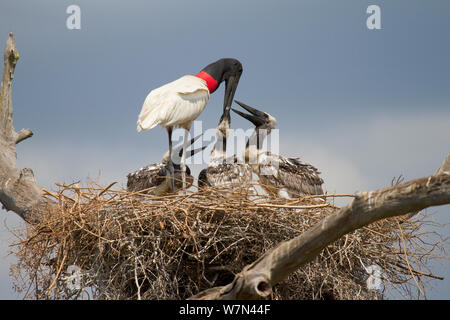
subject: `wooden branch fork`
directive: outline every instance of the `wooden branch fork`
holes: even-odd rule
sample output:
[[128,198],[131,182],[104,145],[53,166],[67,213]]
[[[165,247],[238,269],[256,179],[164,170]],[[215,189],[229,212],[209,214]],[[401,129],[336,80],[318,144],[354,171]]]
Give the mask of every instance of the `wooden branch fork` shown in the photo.
[[[382,219],[409,214],[431,206],[450,204],[450,152],[441,166],[434,175],[374,191],[357,193],[348,205],[323,219],[308,231],[295,238],[281,243],[267,252],[236,275],[233,281],[225,286],[212,288],[195,295],[190,299],[253,299],[266,297],[272,292],[272,287],[297,269],[314,259],[324,248],[346,234]],[[14,211],[28,223],[38,222],[41,213],[48,212],[55,203],[47,199],[36,181],[32,170],[27,168],[20,170],[17,165],[16,156],[16,144],[32,136],[31,130],[25,128],[16,133],[13,126],[12,85],[14,70],[19,58],[13,34],[10,33],[6,44],[3,73],[0,92],[0,201],[5,209]]]
[[42,195],[42,191],[37,184],[32,170],[27,168],[19,170],[16,159],[16,144],[34,135],[30,129],[23,129],[18,132],[14,131],[13,122],[12,91],[12,83],[14,76],[14,72],[19,56],[13,35],[11,31],[8,37],[4,54],[4,65],[0,93],[0,201],[5,209],[14,211],[27,222],[38,221],[40,210],[46,210],[49,203]]

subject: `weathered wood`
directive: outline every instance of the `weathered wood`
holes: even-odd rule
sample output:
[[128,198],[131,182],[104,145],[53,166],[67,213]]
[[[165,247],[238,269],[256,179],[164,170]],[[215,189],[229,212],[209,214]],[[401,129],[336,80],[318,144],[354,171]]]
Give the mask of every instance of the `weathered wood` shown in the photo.
[[17,144],[26,139],[32,136],[33,136],[33,132],[29,129],[23,129],[18,132],[17,131],[15,143]]
[[[270,294],[273,286],[283,280],[290,274],[303,265],[311,261],[327,246],[346,234],[381,219],[402,215],[421,210],[430,206],[450,204],[450,174],[444,173],[420,179],[414,180],[398,185],[370,192],[361,192],[347,205],[334,214],[325,218],[310,230],[291,240],[283,242],[267,252],[257,260],[244,268],[229,285],[210,289],[195,295],[190,299],[254,299],[266,297]],[[447,168],[450,159],[449,155],[441,167]]]
[[12,126],[12,79],[13,81],[15,67],[19,57],[14,38],[12,33],[10,33],[8,38],[6,44],[4,55],[4,67],[2,76],[2,80],[0,92],[0,131],[2,135],[7,135],[11,134],[14,130]]
[[436,172],[434,175],[438,175],[446,173],[446,174],[450,174],[450,152],[449,152],[446,158],[440,167]]
[[5,209],[14,211],[26,221],[31,222],[39,220],[39,211],[48,209],[49,202],[42,195],[42,193],[35,180],[32,170],[27,168],[20,170],[17,165],[16,150],[15,148],[16,144],[31,136],[32,132],[28,129],[23,129],[16,133],[13,126],[12,85],[15,67],[19,57],[13,34],[11,32],[6,43],[4,58],[4,66],[0,91],[0,195],[0,201]]

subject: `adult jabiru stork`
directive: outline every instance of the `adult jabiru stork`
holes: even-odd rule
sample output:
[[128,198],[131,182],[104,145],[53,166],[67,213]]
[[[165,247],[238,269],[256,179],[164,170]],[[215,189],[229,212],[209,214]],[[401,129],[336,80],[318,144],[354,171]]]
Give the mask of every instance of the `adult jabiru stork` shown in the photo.
[[186,168],[185,163],[186,155],[185,151],[187,146],[188,136],[192,123],[201,113],[209,100],[210,94],[216,91],[220,84],[225,81],[225,93],[224,98],[223,111],[218,128],[227,136],[230,125],[230,110],[239,80],[243,70],[242,65],[238,60],[230,58],[224,58],[208,65],[196,75],[186,75],[176,80],[151,91],[146,98],[142,107],[137,123],[137,131],[153,129],[157,124],[163,126],[168,131],[169,145],[169,162],[167,168],[169,169],[169,173],[173,178],[174,170],[172,152],[172,131],[174,127],[180,127],[185,129],[183,153],[181,159],[181,166],[183,185],[183,189],[185,189],[185,176]]
[[270,195],[288,198],[310,195],[319,195],[323,194],[322,185],[323,181],[319,176],[320,172],[313,166],[300,160],[299,158],[289,158],[266,151],[262,150],[264,140],[276,126],[276,119],[268,113],[260,111],[236,100],[234,101],[250,113],[248,114],[232,109],[236,113],[253,123],[255,125],[255,129],[247,143],[245,153],[245,159],[250,165],[253,171],[258,175],[260,184]]
[[[169,162],[169,150],[163,156],[161,163],[150,164],[141,168],[134,172],[127,175],[127,191],[134,192],[144,190],[143,192],[154,195],[162,195],[176,192],[172,187],[171,179],[167,166]],[[176,188],[181,188],[181,173],[180,166],[175,164],[174,167],[174,177],[175,181],[174,184]],[[183,151],[183,145],[175,146],[172,152],[174,153],[173,157],[179,162],[182,156]],[[190,157],[203,150],[207,147],[203,145],[203,147],[191,150],[187,152],[187,157]],[[193,182],[193,178],[191,175],[190,168],[186,166],[186,179],[191,185]],[[189,145],[192,145],[201,135],[201,134],[190,140]]]

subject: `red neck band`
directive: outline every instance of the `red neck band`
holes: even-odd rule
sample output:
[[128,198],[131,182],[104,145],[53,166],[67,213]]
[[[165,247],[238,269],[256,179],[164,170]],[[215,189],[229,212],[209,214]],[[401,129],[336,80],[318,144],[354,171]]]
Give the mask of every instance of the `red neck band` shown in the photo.
[[202,71],[195,75],[195,76],[202,79],[206,82],[209,92],[212,93],[216,90],[218,86],[218,82],[210,75],[204,71]]

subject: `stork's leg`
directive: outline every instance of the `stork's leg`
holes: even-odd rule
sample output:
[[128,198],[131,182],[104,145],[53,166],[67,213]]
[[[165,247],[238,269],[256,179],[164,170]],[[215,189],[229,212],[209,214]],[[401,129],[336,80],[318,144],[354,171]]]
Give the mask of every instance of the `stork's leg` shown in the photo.
[[167,167],[169,171],[169,183],[171,187],[171,191],[174,192],[175,192],[175,186],[174,167],[172,159],[172,127],[168,127],[167,129],[169,141],[169,161],[167,165]]
[[182,179],[183,183],[183,191],[186,192],[186,163],[185,165],[186,159],[186,148],[187,150],[189,140],[188,139],[189,132],[186,128],[185,131],[183,144],[183,148],[181,162]]

